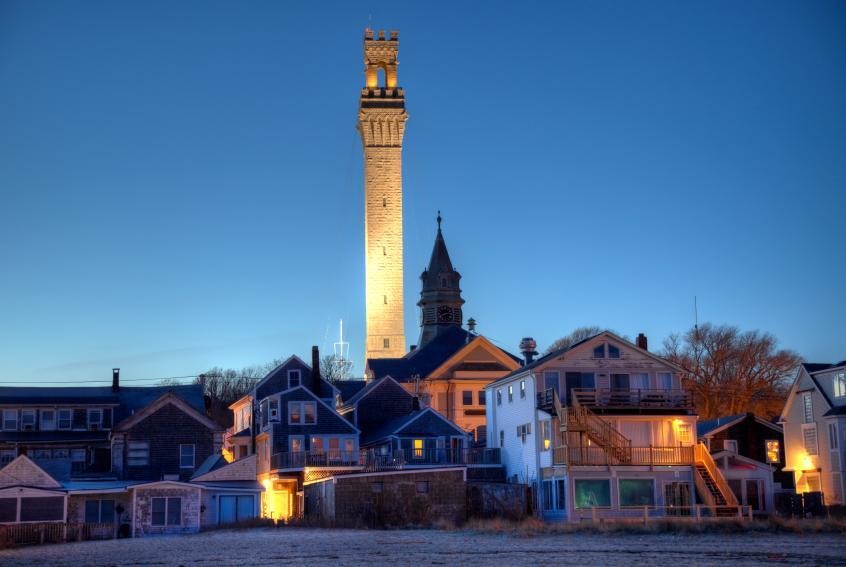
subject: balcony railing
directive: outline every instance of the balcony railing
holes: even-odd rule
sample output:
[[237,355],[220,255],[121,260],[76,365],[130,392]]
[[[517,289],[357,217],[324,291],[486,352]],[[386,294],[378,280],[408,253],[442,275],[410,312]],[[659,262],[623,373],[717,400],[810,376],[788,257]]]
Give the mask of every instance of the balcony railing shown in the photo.
[[361,466],[359,451],[354,451],[327,450],[329,451],[313,451],[291,452],[276,453],[271,456],[271,469],[296,469],[310,467],[354,467]]
[[339,467],[363,467],[369,470],[393,470],[417,466],[443,466],[456,465],[479,466],[501,464],[500,448],[463,448],[459,449],[445,448],[444,449],[399,450],[386,454],[381,454],[371,450],[364,450],[360,452],[334,451],[316,452],[312,451],[276,453],[271,456],[271,469],[292,469],[324,467],[332,468]]
[[632,408],[649,409],[691,409],[694,407],[692,393],[683,389],[669,390],[637,389],[616,390],[612,389],[582,388],[573,388],[571,392],[574,405],[582,405],[594,408],[628,409]]
[[637,465],[659,466],[682,465],[692,465],[694,461],[694,447],[690,446],[664,447],[659,446],[643,447],[631,447],[628,454],[617,458],[601,447],[595,446],[561,446],[553,449],[553,464],[559,465],[582,466]]

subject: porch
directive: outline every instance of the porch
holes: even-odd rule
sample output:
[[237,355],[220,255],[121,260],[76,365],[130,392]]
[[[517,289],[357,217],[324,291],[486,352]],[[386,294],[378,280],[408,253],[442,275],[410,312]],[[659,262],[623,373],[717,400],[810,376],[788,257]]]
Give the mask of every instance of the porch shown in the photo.
[[565,446],[555,447],[553,451],[553,465],[580,466],[640,465],[645,466],[692,466],[694,462],[694,446],[686,446],[664,447],[660,446],[638,447],[627,447],[620,453],[611,452],[601,447],[593,445],[594,446]]
[[309,468],[344,469],[364,469],[368,471],[397,470],[409,468],[451,465],[460,465],[474,467],[501,466],[500,448],[419,448],[409,449],[395,448],[390,450],[365,449],[357,452],[341,451],[311,451],[274,453],[271,457],[271,470],[302,470]]

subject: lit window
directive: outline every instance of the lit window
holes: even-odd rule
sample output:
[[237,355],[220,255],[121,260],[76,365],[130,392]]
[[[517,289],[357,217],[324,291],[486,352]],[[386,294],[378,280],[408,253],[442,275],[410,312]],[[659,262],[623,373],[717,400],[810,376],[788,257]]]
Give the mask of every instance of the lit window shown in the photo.
[[526,389],[525,380],[521,380],[520,383],[520,396],[521,398],[525,398],[526,394]]
[[766,463],[776,463],[780,462],[780,442],[777,440],[768,440],[765,442],[766,454]]
[[304,413],[303,411],[305,425],[306,424],[312,424],[316,423],[316,403],[312,402],[307,402],[303,404]]
[[540,420],[540,425],[542,444],[542,450],[546,451],[550,449],[551,445],[551,420]]
[[179,448],[180,462],[180,468],[186,468],[193,469],[195,465],[195,444],[180,444]]
[[312,424],[316,423],[316,402],[288,402],[288,424]]
[[594,358],[605,358],[605,345],[604,344],[598,346],[594,348],[593,354]]
[[424,456],[424,439],[413,439],[413,458],[418,459],[422,459]]
[[679,442],[683,445],[690,445],[693,443],[692,434],[692,428],[690,423],[686,422],[678,422],[678,430]]
[[834,376],[834,397],[842,397],[846,396],[846,373],[839,373]]
[[279,402],[276,398],[269,401],[269,418],[271,422],[278,422],[279,420],[278,410]]
[[621,358],[620,357],[620,351],[618,347],[609,344],[608,347],[608,358],[617,359]]

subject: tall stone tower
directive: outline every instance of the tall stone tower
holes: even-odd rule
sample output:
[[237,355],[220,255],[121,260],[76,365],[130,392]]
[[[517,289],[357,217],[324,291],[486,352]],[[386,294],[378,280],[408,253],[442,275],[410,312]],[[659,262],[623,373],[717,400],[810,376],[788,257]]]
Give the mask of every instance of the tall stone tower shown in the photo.
[[397,87],[397,74],[398,32],[391,31],[388,38],[382,30],[374,38],[374,31],[366,29],[364,41],[364,54],[366,85],[361,91],[358,124],[364,151],[365,201],[366,322],[366,358],[397,358],[405,355],[406,343],[404,329],[403,287],[402,187],[401,166],[402,141],[407,118],[403,89]]
[[442,233],[440,212],[438,212],[437,222],[438,228],[435,242],[428,267],[420,276],[422,281],[421,298],[418,304],[421,311],[421,329],[418,345],[418,349],[451,327],[462,327],[462,308],[464,301],[461,295],[460,283],[461,275],[452,265]]

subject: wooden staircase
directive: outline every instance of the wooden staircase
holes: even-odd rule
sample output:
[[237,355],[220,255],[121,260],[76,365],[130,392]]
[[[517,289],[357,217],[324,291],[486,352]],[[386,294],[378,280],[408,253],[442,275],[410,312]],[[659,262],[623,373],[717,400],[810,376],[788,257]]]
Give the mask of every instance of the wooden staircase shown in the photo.
[[704,504],[711,507],[714,516],[730,516],[735,515],[739,503],[716,464],[707,448],[704,444],[700,443],[695,448],[695,464],[694,479],[697,491]]
[[557,395],[553,390],[553,405],[560,422],[560,428],[562,432],[583,432],[591,442],[605,450],[609,457],[609,462],[616,464],[630,464],[632,459],[631,441],[620,433],[610,424],[603,420],[588,408],[575,402],[573,407],[563,407]]

